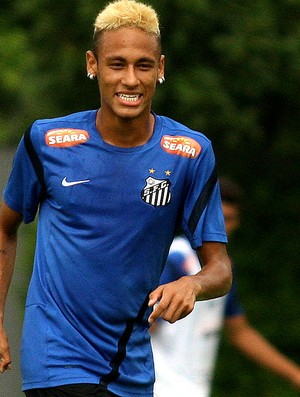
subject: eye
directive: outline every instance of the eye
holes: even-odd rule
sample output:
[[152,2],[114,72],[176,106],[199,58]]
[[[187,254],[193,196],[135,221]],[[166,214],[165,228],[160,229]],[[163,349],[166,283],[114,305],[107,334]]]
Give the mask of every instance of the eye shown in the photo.
[[138,64],[138,68],[141,70],[145,70],[145,71],[149,70],[153,68],[152,64],[143,62],[143,63]]
[[123,67],[123,63],[119,61],[115,61],[115,62],[110,63],[110,67],[114,69],[119,69]]
[[155,62],[151,59],[143,58],[138,61],[136,65],[140,70],[147,71],[153,69],[155,66]]
[[125,64],[125,60],[120,57],[110,57],[112,58],[107,58],[106,63],[109,68],[115,69],[119,69],[123,68]]

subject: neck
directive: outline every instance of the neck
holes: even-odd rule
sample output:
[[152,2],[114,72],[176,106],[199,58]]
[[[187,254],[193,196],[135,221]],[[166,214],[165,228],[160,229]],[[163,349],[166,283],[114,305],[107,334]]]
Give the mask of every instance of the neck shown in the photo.
[[100,108],[97,114],[96,121],[96,128],[104,141],[112,145],[120,147],[131,147],[140,146],[146,143],[151,137],[153,133],[155,120],[154,115],[150,113],[143,117],[138,119],[113,117],[113,118],[106,115]]

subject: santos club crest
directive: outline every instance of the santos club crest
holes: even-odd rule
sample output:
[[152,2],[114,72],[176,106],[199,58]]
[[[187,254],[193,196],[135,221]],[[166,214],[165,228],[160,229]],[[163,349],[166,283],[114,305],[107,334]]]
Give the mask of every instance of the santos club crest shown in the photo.
[[161,206],[165,206],[170,202],[172,194],[171,195],[170,188],[171,182],[167,179],[163,180],[154,178],[149,176],[146,180],[146,185],[143,189],[141,193],[141,197],[144,202],[151,205],[156,207]]

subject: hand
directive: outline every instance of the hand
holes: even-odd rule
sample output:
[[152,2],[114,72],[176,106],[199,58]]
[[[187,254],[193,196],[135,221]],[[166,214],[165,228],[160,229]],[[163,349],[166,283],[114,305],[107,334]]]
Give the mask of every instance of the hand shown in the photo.
[[5,330],[1,325],[0,328],[0,372],[1,374],[5,372],[7,370],[11,369],[11,358],[9,348],[8,341]]
[[179,280],[166,284],[162,285],[155,289],[149,296],[149,306],[154,308],[148,319],[149,323],[151,324],[160,317],[169,322],[173,323],[179,319],[183,318],[189,314],[193,310],[197,295],[196,291],[197,287],[193,278],[189,276],[183,276]]

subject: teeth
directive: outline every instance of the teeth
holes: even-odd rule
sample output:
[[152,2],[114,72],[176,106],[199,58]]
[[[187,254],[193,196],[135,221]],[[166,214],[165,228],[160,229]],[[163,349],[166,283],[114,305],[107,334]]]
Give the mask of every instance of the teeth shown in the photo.
[[123,94],[119,94],[119,97],[123,100],[131,102],[137,101],[139,97],[139,95],[133,95]]

